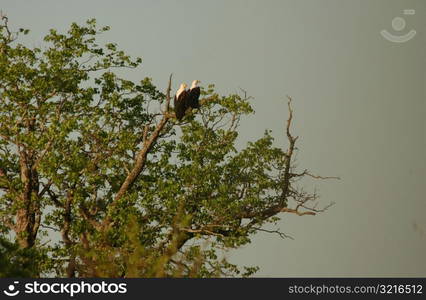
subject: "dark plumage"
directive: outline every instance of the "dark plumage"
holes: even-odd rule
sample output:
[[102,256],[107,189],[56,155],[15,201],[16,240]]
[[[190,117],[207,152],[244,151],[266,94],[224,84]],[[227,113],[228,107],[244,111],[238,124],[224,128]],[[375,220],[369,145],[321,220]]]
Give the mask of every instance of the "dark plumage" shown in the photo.
[[187,85],[184,83],[182,83],[174,98],[174,107],[176,118],[180,121],[185,116],[185,112],[187,108],[187,100],[189,93],[186,89]]
[[195,87],[190,89],[189,94],[187,98],[187,107],[191,107],[191,108],[195,109],[200,107],[199,101],[200,93],[200,87]]
[[200,107],[199,101],[200,93],[200,87],[197,86],[200,81],[198,80],[194,80],[192,83],[187,100],[187,108],[191,107],[189,108],[195,109]]
[[181,84],[174,98],[174,108],[176,117],[179,121],[183,119],[187,110],[190,112],[192,109],[196,109],[200,107],[199,99],[200,95],[200,88],[197,86],[200,80],[193,80],[190,91],[186,90],[187,86],[184,82]]

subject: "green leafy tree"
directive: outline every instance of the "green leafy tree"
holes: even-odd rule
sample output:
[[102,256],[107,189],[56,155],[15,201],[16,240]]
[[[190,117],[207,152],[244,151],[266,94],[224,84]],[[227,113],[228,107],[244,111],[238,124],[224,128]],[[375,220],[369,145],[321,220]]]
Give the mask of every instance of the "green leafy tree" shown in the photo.
[[[27,34],[28,30],[20,29],[15,32],[10,29],[7,17],[3,15],[0,31],[0,233],[4,237],[13,235],[14,241],[2,241],[1,259],[12,256],[28,262],[20,274],[33,276],[102,277],[149,277],[182,276],[201,277],[224,276],[247,276],[256,271],[257,267],[247,267],[241,270],[223,258],[222,252],[248,244],[252,236],[259,231],[284,234],[262,228],[264,224],[278,221],[281,213],[313,215],[322,210],[314,207],[317,195],[307,193],[295,185],[295,181],[310,175],[306,170],[297,174],[293,168],[296,139],[291,133],[292,112],[289,100],[289,113],[285,133],[289,143],[286,150],[274,147],[271,131],[239,151],[236,147],[240,118],[253,112],[248,96],[235,94],[221,97],[211,84],[202,91],[201,109],[188,112],[182,123],[177,121],[171,107],[171,77],[164,93],[148,77],[136,83],[119,77],[116,70],[138,67],[142,59],[132,59],[112,43],[100,46],[95,38],[109,27],[98,28],[94,19],[83,25],[72,24],[66,34],[53,30],[44,38],[45,47],[29,48],[17,41],[20,34]],[[60,241],[50,241],[55,236],[60,236]],[[23,250],[31,254],[20,255]]]

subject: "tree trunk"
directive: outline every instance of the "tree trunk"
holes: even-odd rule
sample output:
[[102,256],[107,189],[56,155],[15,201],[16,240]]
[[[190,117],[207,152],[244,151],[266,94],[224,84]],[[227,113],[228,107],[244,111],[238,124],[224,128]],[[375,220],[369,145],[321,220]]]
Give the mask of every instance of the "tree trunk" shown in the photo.
[[37,170],[32,170],[30,161],[27,154],[22,150],[20,153],[20,167],[21,171],[20,173],[22,185],[23,185],[21,194],[17,200],[19,203],[19,207],[16,213],[16,219],[15,226],[16,238],[20,248],[29,248],[33,246],[35,242],[41,217],[40,209],[40,205],[38,197],[38,190],[39,186]]

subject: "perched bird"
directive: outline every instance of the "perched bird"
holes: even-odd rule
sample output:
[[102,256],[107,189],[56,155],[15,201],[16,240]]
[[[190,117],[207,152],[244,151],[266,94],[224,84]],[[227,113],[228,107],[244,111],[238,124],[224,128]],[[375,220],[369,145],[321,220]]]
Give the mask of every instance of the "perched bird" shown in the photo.
[[187,106],[186,107],[187,100],[189,93],[186,89],[188,84],[182,83],[177,91],[175,96],[174,99],[174,108],[176,116],[176,118],[180,121],[184,117]]
[[198,87],[198,85],[200,82],[199,80],[195,80],[192,82],[191,89],[190,87],[188,98],[187,96],[186,108],[192,107],[193,109],[201,107],[200,106],[199,102],[200,92],[200,87]]

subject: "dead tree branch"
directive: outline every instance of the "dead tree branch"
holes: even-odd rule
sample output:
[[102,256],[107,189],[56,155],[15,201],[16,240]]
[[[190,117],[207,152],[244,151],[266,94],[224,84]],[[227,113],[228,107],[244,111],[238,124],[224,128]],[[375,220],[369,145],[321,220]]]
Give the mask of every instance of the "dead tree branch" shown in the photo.
[[284,239],[287,238],[294,240],[294,238],[293,237],[282,232],[278,229],[279,230],[269,230],[257,227],[251,227],[257,231],[262,231],[262,232],[278,234],[280,237]]

